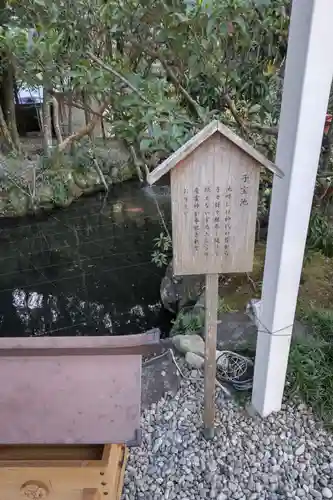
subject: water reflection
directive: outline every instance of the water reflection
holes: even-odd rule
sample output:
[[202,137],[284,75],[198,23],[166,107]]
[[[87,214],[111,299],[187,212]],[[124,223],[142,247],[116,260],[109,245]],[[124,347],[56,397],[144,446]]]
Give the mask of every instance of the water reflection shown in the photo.
[[[16,221],[0,221],[0,332],[1,336],[91,335],[137,333],[156,326],[167,329],[170,321],[159,302],[159,287],[163,271],[151,263],[153,240],[161,231],[160,220],[153,195],[135,184],[128,184],[112,191],[106,200],[99,196],[81,200],[66,210],[55,212],[46,217]],[[170,198],[164,193],[157,200],[166,220],[169,220]]]

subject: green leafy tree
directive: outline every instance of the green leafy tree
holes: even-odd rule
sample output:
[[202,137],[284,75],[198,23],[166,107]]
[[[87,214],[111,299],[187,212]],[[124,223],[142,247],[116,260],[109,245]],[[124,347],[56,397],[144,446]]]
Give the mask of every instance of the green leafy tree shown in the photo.
[[[273,151],[277,127],[281,80],[286,47],[289,16],[287,0],[205,0],[160,0],[150,1],[124,0],[79,0],[75,1],[51,0],[10,0],[5,4],[6,18],[2,23],[0,31],[0,49],[10,60],[17,80],[23,81],[32,86],[42,85],[44,89],[43,122],[45,135],[50,136],[50,102],[62,99],[71,105],[84,108],[88,115],[86,126],[64,138],[57,134],[58,147],[62,152],[74,142],[91,133],[99,119],[108,121],[114,134],[126,142],[139,169],[148,169],[179,146],[191,133],[216,116],[267,151]],[[93,112],[90,105],[92,99],[99,103],[99,108]],[[51,141],[46,136],[46,150]]]

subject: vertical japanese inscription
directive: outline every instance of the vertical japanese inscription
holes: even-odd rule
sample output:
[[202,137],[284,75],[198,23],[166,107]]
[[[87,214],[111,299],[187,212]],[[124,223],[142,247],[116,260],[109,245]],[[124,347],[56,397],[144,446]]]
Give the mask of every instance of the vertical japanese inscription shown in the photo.
[[232,249],[232,243],[233,239],[232,234],[233,229],[232,222],[232,216],[233,210],[237,210],[237,206],[246,208],[249,204],[249,197],[251,185],[251,179],[249,173],[242,173],[240,180],[240,184],[233,186],[232,182],[228,183],[226,187],[215,185],[194,186],[192,193],[190,188],[184,188],[183,192],[184,200],[184,214],[186,218],[192,211],[192,244],[195,254],[199,254],[206,259],[218,257],[222,254],[226,257],[230,256]]
[[249,176],[247,173],[243,173],[241,178],[240,195],[240,206],[243,207],[248,205],[248,192],[250,180]]
[[184,188],[183,195],[184,193],[184,199],[183,197],[184,203],[184,212],[185,216],[187,216],[189,211],[188,201],[189,201],[188,197],[188,193],[189,193],[187,188]]
[[204,251],[204,256],[208,258],[209,252],[209,247],[210,231],[211,221],[210,200],[211,186],[206,186],[204,189],[204,239],[203,243]]
[[200,240],[200,191],[199,187],[195,187],[194,189],[193,198],[193,244],[195,252],[199,252]]
[[219,256],[220,244],[220,239],[221,217],[221,189],[218,185],[215,189],[214,212],[214,221],[213,219],[214,227],[214,242],[215,256]]
[[229,185],[226,190],[225,197],[225,206],[224,229],[224,254],[226,257],[229,256],[230,252],[230,244],[231,222],[231,211],[232,191],[232,187]]

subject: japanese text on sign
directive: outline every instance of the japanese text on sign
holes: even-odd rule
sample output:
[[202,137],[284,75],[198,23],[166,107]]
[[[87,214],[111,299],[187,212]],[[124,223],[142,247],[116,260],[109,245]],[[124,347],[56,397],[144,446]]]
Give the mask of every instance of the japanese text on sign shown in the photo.
[[220,243],[220,228],[221,228],[220,224],[221,220],[220,221],[221,213],[221,189],[218,185],[215,190],[214,214],[214,238],[215,256],[219,255]]
[[188,197],[188,189],[186,188],[184,188],[184,210],[185,216],[187,216],[189,211],[188,200],[189,202]]
[[203,241],[204,253],[205,257],[208,257],[209,253],[209,249],[210,229],[211,218],[210,205],[210,197],[211,189],[208,185],[204,189],[204,210],[205,208],[204,215],[204,243]]
[[[222,251],[226,257],[230,254],[232,219],[231,212],[233,193],[233,188],[229,184],[224,192],[220,186],[212,187],[213,186],[193,187],[192,200],[193,222],[192,241],[193,247],[195,252],[202,252],[205,257],[209,257],[210,251],[214,256],[219,256]],[[242,196],[241,201],[242,206],[247,204],[247,193],[248,177],[244,176],[242,179],[241,192]],[[186,217],[191,209],[189,202],[190,197],[188,189],[184,188],[184,213]]]
[[194,239],[193,243],[195,251],[197,252],[199,251],[200,241],[199,242],[200,234],[200,191],[198,187],[196,187],[195,189],[194,187],[193,206],[194,215],[193,222],[193,235]]
[[230,252],[230,244],[231,222],[231,209],[232,191],[232,187],[228,186],[226,190],[225,199],[225,207],[224,230],[224,254],[227,258]]
[[249,183],[250,181],[249,176],[247,173],[243,173],[241,178],[240,195],[241,195],[240,200],[240,205],[241,207],[249,205],[248,204],[248,197]]

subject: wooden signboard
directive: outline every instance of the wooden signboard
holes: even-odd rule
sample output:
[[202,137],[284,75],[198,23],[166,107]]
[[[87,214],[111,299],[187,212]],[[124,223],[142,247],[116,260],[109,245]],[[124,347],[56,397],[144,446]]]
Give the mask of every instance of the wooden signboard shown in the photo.
[[260,171],[252,159],[219,134],[215,134],[202,144],[184,160],[171,172],[172,210],[174,257],[174,271],[175,275],[211,274],[231,272],[246,272],[252,270],[259,178]]
[[254,250],[260,168],[265,166],[279,176],[283,175],[281,171],[261,154],[218,121],[213,121],[148,175],[148,181],[151,185],[168,172],[171,172],[172,223],[173,245],[173,267],[175,275],[189,275],[202,274],[206,275],[206,316],[205,320],[206,338],[205,361],[205,410],[204,421],[207,437],[211,437],[213,433],[215,376],[216,368],[216,334],[218,295],[218,273],[227,273],[248,272],[252,270]]

